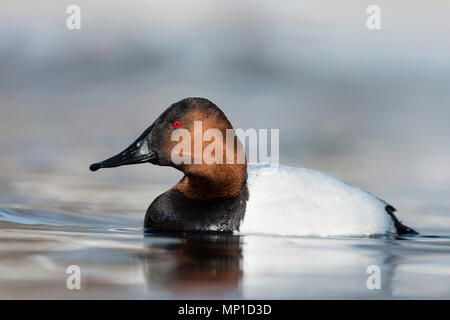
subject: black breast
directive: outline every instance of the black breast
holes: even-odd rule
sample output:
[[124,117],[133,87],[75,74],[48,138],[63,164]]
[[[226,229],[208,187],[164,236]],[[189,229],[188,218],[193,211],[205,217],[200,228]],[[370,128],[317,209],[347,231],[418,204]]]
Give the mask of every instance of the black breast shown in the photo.
[[210,231],[231,232],[239,230],[240,224],[244,217],[248,196],[248,189],[246,184],[240,194],[236,197],[223,199],[201,200],[195,200],[187,198],[184,194],[177,190],[172,189],[157,197],[149,207],[145,218],[144,227],[159,230],[182,231]]

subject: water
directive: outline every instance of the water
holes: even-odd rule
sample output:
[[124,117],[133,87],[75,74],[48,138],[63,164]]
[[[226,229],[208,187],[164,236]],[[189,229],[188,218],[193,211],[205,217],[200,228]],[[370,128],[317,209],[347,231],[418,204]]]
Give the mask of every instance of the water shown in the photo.
[[[322,1],[320,5],[309,1],[264,2],[256,1],[235,2],[195,0],[185,4],[159,0],[131,5],[101,1],[77,1],[82,10],[82,30],[72,32],[65,29],[66,5],[54,0],[43,6],[38,1],[23,6],[15,1],[3,0],[0,8],[0,298],[394,298],[450,298],[450,196],[450,107],[450,79],[449,4],[445,2],[401,1],[377,1],[382,10],[382,30],[374,32],[365,29],[366,4],[356,1]],[[236,128],[280,128],[280,162],[285,165],[306,167],[324,171],[365,189],[397,207],[399,219],[425,236],[401,239],[379,238],[316,238],[251,235],[145,235],[142,229],[143,217],[150,202],[177,182],[181,175],[173,169],[142,165],[89,173],[89,165],[125,148],[170,104],[189,95],[209,98],[222,108]],[[66,268],[71,265],[81,266],[82,290],[66,289]],[[373,264],[381,268],[381,290],[367,290],[367,268]]]
[[[412,237],[401,239],[367,239],[283,237],[256,235],[186,234],[144,234],[138,217],[113,214],[86,214],[63,211],[53,212],[18,209],[2,209],[0,213],[1,261],[0,298],[107,298],[144,299],[227,298],[234,299],[361,298],[365,299],[378,298],[398,299],[403,298],[450,298],[450,287],[448,282],[441,280],[449,277],[450,249],[450,237]],[[82,275],[81,290],[67,290],[66,285],[66,269],[71,265],[79,265]],[[377,265],[381,271],[381,289],[368,290],[366,283],[368,276],[367,267]]]

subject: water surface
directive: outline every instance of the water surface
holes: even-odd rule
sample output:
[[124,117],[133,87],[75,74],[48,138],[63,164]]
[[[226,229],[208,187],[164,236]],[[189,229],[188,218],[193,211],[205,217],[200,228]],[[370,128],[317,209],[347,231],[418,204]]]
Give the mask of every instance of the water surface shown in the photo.
[[[368,239],[289,237],[256,235],[192,234],[169,233],[165,234],[144,233],[139,217],[119,214],[91,214],[62,211],[51,212],[25,209],[0,209],[0,262],[0,298],[58,298],[71,299],[75,298],[172,299],[198,298],[217,299],[261,299],[335,298],[339,299],[404,298],[450,298],[450,285],[448,281],[450,260],[450,239],[444,236],[434,237],[409,237],[401,239],[378,238]],[[72,264],[81,268],[81,290],[70,290],[66,288],[67,269]],[[374,265],[381,269],[381,288],[369,290],[366,283],[369,276],[367,268]]]

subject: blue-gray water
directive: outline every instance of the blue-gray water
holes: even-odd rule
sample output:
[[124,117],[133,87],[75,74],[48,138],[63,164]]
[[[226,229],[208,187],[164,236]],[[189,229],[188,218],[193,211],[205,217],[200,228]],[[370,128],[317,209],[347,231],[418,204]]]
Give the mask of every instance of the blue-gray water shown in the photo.
[[[143,234],[140,220],[133,216],[110,214],[87,214],[64,211],[49,212],[36,210],[14,209],[2,209],[0,213],[1,259],[2,274],[0,298],[139,298],[205,298],[260,299],[335,298],[339,299],[404,298],[450,298],[450,289],[448,283],[450,256],[450,237],[408,237],[401,239],[379,238],[375,239],[285,237],[249,235],[193,234]],[[81,271],[81,289],[67,290],[66,282],[69,275],[65,272],[70,265],[78,265]],[[372,265],[380,269],[380,288],[368,290],[367,281],[371,274],[367,272]]]
[[[450,194],[450,75],[449,6],[448,2],[377,1],[382,10],[382,30],[370,31],[365,27],[366,7],[373,3],[324,1],[317,5],[308,1],[265,2],[255,1],[238,2],[197,0],[190,2],[160,1],[128,3],[77,1],[82,10],[82,30],[70,31],[65,28],[66,8],[71,2],[51,1],[22,4],[10,0],[0,3],[0,298],[169,298],[174,297],[247,298],[450,298]],[[155,197],[172,186],[182,175],[173,169],[141,165],[90,173],[88,165],[115,153],[129,144],[171,103],[188,96],[201,96],[211,99],[223,109],[236,128],[280,128],[280,163],[325,171],[365,189],[395,205],[400,219],[424,235],[438,236],[405,239],[342,239],[248,236],[201,237],[144,235],[141,227],[146,208]],[[75,263],[82,270],[82,290],[66,290],[66,268]],[[382,268],[381,290],[368,290],[366,284],[370,264]]]

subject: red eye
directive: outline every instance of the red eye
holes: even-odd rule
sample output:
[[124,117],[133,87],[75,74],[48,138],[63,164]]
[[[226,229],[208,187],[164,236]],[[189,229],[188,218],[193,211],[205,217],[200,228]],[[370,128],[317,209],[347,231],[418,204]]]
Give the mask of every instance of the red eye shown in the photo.
[[179,128],[182,127],[182,122],[177,120],[177,121],[174,122],[173,125],[175,128]]

